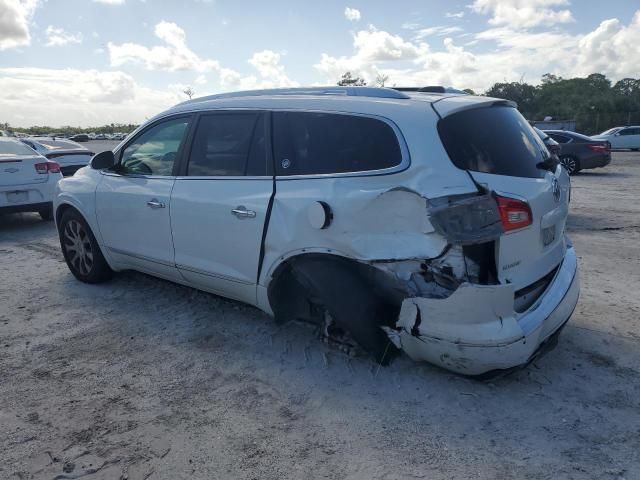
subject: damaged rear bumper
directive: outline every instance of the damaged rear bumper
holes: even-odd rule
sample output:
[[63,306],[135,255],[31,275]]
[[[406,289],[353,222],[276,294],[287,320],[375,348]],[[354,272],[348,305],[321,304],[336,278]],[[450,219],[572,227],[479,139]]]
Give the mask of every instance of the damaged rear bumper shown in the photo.
[[490,286],[463,284],[450,296],[444,299],[408,298],[403,301],[397,324],[397,330],[387,330],[391,340],[414,360],[427,361],[453,371],[468,375],[480,375],[489,371],[507,369],[525,364],[538,353],[539,347],[565,324],[571,315],[577,303],[579,294],[579,280],[575,250],[569,245],[564,258],[555,275],[543,293],[527,311],[518,314],[514,308],[514,287],[510,285],[494,285]]

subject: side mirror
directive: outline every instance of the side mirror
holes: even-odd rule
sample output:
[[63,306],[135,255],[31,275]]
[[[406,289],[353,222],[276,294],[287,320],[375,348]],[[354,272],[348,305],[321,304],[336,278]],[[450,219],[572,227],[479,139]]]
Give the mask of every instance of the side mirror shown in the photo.
[[621,135],[622,134],[618,132],[613,135],[616,136],[616,137]]
[[110,168],[115,165],[115,157],[112,151],[104,151],[94,156],[91,160],[90,165],[92,169],[100,170]]

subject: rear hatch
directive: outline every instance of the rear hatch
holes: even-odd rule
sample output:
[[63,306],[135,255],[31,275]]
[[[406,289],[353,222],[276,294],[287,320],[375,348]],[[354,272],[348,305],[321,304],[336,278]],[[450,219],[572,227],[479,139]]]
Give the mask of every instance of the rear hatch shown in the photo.
[[40,174],[36,169],[35,165],[39,163],[43,163],[47,160],[36,154],[28,147],[18,142],[12,141],[2,141],[0,144],[0,187],[4,187],[47,182],[48,174]]
[[505,232],[496,242],[496,269],[500,283],[513,283],[516,290],[529,286],[555,269],[563,259],[566,249],[564,233],[570,192],[570,180],[564,169],[554,164],[544,144],[513,105],[502,101],[477,100],[445,99],[433,105],[442,117],[438,125],[440,137],[451,160],[458,168],[466,170],[477,184],[499,196],[526,202],[530,208],[531,218],[528,225]]

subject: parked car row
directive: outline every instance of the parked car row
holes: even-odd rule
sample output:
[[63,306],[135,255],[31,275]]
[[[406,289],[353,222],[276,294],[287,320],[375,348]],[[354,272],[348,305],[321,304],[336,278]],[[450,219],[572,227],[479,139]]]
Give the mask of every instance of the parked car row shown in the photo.
[[27,137],[19,139],[20,141],[41,155],[50,160],[54,160],[60,165],[61,171],[64,176],[68,176],[72,175],[79,169],[87,165],[93,156],[93,152],[73,141],[64,139],[43,137]]

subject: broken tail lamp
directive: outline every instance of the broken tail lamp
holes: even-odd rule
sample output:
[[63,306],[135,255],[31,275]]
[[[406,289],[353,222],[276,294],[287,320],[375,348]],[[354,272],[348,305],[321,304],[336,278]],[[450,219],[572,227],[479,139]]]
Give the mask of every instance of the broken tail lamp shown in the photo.
[[448,199],[447,203],[431,206],[430,215],[431,222],[437,232],[444,236],[449,242],[455,245],[467,245],[478,244],[496,240],[504,233],[517,230],[532,225],[532,215],[531,210],[527,202],[517,199],[501,196],[490,192],[482,195],[461,198],[456,200]]

